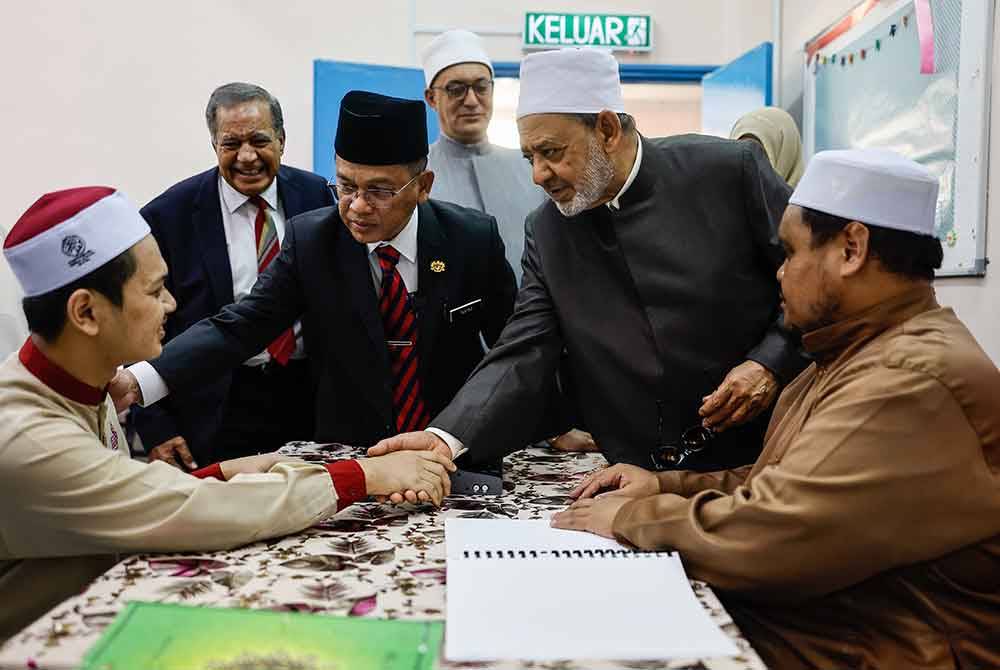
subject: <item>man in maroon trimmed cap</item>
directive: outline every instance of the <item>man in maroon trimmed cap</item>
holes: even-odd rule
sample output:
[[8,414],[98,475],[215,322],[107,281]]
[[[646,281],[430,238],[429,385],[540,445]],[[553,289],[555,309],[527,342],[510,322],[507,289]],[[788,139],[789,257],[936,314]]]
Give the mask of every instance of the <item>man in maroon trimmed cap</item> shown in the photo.
[[121,363],[158,356],[166,317],[177,307],[165,285],[166,265],[144,219],[121,192],[105,187],[85,187],[44,195],[18,220],[4,242],[3,253],[24,291],[23,306],[31,334],[21,349],[0,365],[0,489],[4,511],[0,526],[0,642],[108,568],[118,553],[141,551],[219,550],[301,530],[369,494],[386,494],[406,485],[424,490],[421,498],[439,502],[449,489],[448,471],[455,468],[446,457],[373,458],[318,465],[268,454],[225,461],[188,474],[159,461],[146,464],[131,460],[107,387]]

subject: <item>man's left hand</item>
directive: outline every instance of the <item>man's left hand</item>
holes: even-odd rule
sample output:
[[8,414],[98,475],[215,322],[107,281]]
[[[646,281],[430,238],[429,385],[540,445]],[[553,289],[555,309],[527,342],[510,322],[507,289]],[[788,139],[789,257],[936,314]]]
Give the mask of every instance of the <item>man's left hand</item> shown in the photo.
[[603,496],[597,498],[579,500],[566,509],[554,515],[551,520],[551,526],[557,528],[587,531],[605,537],[614,539],[612,528],[614,520],[619,511],[631,499],[620,496]]
[[771,406],[778,394],[779,388],[778,380],[772,372],[759,363],[749,360],[732,369],[717,389],[710,395],[704,398],[699,412],[705,427],[720,432],[751,420]]

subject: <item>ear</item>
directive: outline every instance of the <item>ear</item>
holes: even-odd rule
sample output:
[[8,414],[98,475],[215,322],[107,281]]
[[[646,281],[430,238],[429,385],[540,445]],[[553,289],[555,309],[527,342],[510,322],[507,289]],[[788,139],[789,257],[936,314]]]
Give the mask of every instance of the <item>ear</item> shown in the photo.
[[869,258],[869,229],[863,224],[853,220],[843,230],[844,245],[841,250],[842,256],[842,263],[840,271],[840,275],[844,277],[856,275],[862,270]]
[[286,136],[283,130],[280,135],[278,143],[279,143],[279,157],[283,156],[283,154],[285,147],[286,140]]
[[424,98],[427,104],[433,109],[437,110],[434,91],[429,87],[424,90]]
[[418,203],[423,203],[428,200],[431,192],[435,177],[434,172],[430,170],[427,170],[417,179],[420,186],[418,197]]
[[99,313],[101,309],[97,304],[99,299],[94,291],[87,289],[78,289],[71,294],[66,304],[67,327],[72,328],[88,336],[93,337],[97,336],[100,330],[99,321]]
[[599,140],[606,152],[610,153],[616,149],[622,141],[624,136],[620,120],[617,114],[609,110],[604,110],[599,113],[595,127],[599,137]]

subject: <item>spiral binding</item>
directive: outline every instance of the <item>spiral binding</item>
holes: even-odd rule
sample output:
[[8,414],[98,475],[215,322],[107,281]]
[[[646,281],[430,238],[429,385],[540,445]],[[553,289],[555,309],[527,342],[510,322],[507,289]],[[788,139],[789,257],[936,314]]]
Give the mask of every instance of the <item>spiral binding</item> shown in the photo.
[[670,552],[637,552],[625,549],[617,550],[612,549],[564,550],[555,549],[551,550],[463,550],[463,557],[469,559],[506,559],[569,558],[607,558],[620,557],[637,558],[670,556]]

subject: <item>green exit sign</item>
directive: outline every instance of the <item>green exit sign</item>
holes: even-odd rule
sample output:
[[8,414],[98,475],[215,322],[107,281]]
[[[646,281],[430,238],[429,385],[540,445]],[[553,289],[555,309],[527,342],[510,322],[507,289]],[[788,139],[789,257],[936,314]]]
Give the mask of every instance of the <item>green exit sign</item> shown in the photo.
[[551,13],[545,12],[526,12],[523,36],[523,48],[530,49],[569,47],[597,47],[615,50],[647,51],[652,49],[652,17],[648,15]]

